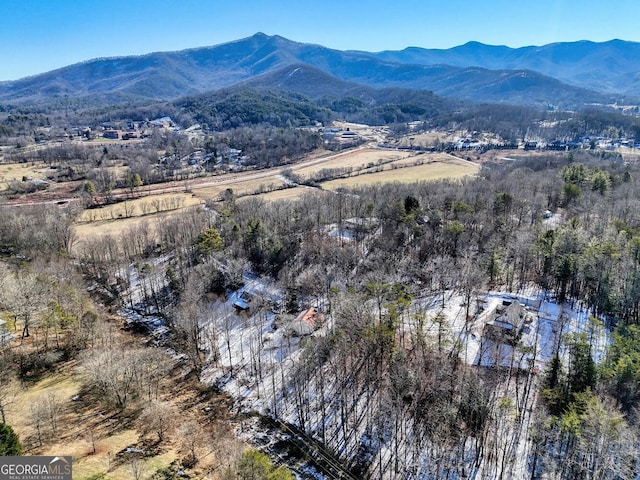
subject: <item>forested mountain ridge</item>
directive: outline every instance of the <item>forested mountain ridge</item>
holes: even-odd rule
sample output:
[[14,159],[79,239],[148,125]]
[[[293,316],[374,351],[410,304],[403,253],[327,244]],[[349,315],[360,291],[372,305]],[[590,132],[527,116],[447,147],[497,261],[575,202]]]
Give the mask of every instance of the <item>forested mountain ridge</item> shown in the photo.
[[464,68],[476,66],[496,70],[515,70],[524,69],[539,72],[570,84],[598,91],[624,93],[637,96],[640,92],[636,79],[640,70],[640,43],[620,40],[616,40],[599,43],[588,41],[554,43],[541,46],[529,46],[518,48],[488,45],[477,42],[469,42],[463,45],[447,49],[430,49],[415,47],[409,47],[400,51],[383,51],[372,55],[385,60],[400,63],[414,63],[422,65],[435,65],[444,64]]
[[193,115],[195,121],[217,130],[244,124],[267,123],[278,126],[295,126],[312,125],[318,122],[325,123],[332,118],[348,118],[359,122],[378,125],[427,119],[449,114],[463,105],[459,102],[438,96],[429,91],[394,88],[377,89],[338,79],[308,65],[294,64],[237,85],[215,91],[192,95],[176,100],[173,104],[184,115]]
[[164,100],[226,87],[296,64],[305,64],[345,81],[376,88],[397,87],[410,89],[431,90],[440,95],[476,101],[521,104],[558,108],[574,108],[589,103],[607,104],[622,101],[622,95],[603,94],[581,87],[564,84],[561,80],[535,71],[531,68],[501,69],[491,70],[484,66],[462,67],[442,64],[434,65],[418,64],[421,56],[381,54],[335,50],[320,46],[295,42],[279,36],[268,36],[260,33],[247,38],[215,46],[172,52],[153,53],[146,55],[92,60],[15,81],[0,83],[0,103],[31,103],[54,99],[85,98],[94,103],[120,103],[135,100]]

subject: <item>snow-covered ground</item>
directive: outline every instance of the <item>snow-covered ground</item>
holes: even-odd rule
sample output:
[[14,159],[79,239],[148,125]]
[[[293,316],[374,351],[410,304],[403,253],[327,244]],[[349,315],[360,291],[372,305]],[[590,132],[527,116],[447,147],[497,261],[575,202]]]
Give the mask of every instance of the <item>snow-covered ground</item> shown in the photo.
[[205,326],[205,336],[216,339],[216,354],[211,350],[210,357],[217,357],[203,372],[202,376],[205,383],[214,384],[231,394],[236,401],[236,405],[239,410],[267,413],[276,407],[277,400],[282,394],[291,370],[295,365],[300,353],[300,338],[289,335],[285,324],[279,325],[272,307],[282,302],[282,293],[270,283],[253,276],[248,276],[244,285],[240,290],[231,293],[226,301],[211,303],[209,319]]
[[[283,293],[268,280],[247,274],[244,286],[223,300],[210,303],[208,319],[202,326],[202,347],[208,354],[208,362],[202,373],[202,381],[227,391],[234,399],[238,413],[258,413],[300,426],[303,421],[311,432],[320,424],[327,427],[327,437],[331,438],[333,428],[341,428],[337,412],[306,409],[306,418],[302,418],[301,409],[296,406],[297,401],[316,401],[320,395],[330,399],[335,385],[330,384],[332,376],[327,374],[325,383],[323,372],[316,372],[305,386],[293,386],[295,371],[304,365],[302,348],[307,338],[292,335],[288,319],[275,313],[283,302]],[[533,366],[533,372],[541,372],[557,350],[562,357],[568,354],[563,340],[564,335],[575,332],[584,332],[591,343],[596,361],[602,357],[607,343],[607,334],[602,324],[591,322],[586,310],[556,303],[544,292],[532,290],[518,295],[501,292],[490,292],[480,298],[473,298],[468,318],[463,296],[453,291],[445,292],[443,309],[442,294],[428,294],[414,301],[408,313],[401,316],[403,322],[399,332],[417,332],[416,313],[421,313],[424,319],[421,328],[428,342],[442,342],[442,347],[455,350],[463,361],[474,366],[490,367],[495,366],[528,369]],[[516,346],[490,340],[483,335],[485,324],[493,319],[492,313],[496,307],[511,302],[519,302],[526,310],[528,317]],[[351,448],[364,445],[365,432],[353,430],[353,445],[331,445],[337,453],[349,457],[355,454]],[[366,415],[373,414],[365,393],[362,397],[354,397],[356,410]],[[311,335],[326,335],[332,327],[332,316],[327,314],[327,321]],[[378,456],[390,456],[390,446],[380,440],[374,447]],[[130,310],[121,312],[124,316],[141,321],[139,314]],[[244,435],[259,436],[260,428],[250,429]],[[444,315],[444,321],[434,322],[439,313]],[[132,297],[143,300],[144,294],[134,293]],[[478,305],[483,307],[482,312],[475,312]],[[143,317],[153,323],[155,317]],[[139,279],[133,272],[129,278]]]
[[[504,301],[517,301],[526,307],[532,321],[523,328],[522,335],[517,346],[503,345],[487,340],[480,347],[477,336],[473,339],[466,338],[471,350],[475,350],[473,361],[467,356],[466,361],[476,365],[491,366],[497,364],[504,366],[514,365],[525,369],[533,362],[535,371],[541,371],[558,350],[561,356],[567,354],[563,336],[571,333],[585,333],[593,346],[593,354],[596,361],[603,357],[607,342],[607,334],[603,324],[595,325],[589,319],[589,312],[580,308],[572,308],[567,304],[560,305],[548,299],[548,295],[543,293],[515,296],[494,291],[486,296],[487,307],[484,311],[488,314]],[[481,329],[484,323],[482,315],[475,321]]]
[[[490,292],[478,300],[474,298],[469,321],[462,296],[452,291],[445,293],[444,309],[441,295],[429,295],[413,302],[412,313],[419,311],[425,314],[424,334],[432,344],[437,341],[439,328],[444,328],[447,339],[444,348],[455,348],[461,359],[470,365],[486,367],[496,366],[529,369],[533,361],[533,372],[541,372],[557,350],[563,356],[567,355],[567,349],[562,339],[563,335],[574,332],[585,332],[593,345],[595,360],[601,358],[608,339],[604,327],[589,321],[589,313],[583,309],[555,303],[543,292],[532,291],[518,296],[502,292]],[[205,336],[217,339],[217,361],[210,363],[203,373],[203,380],[227,391],[234,399],[238,412],[256,412],[298,425],[303,421],[313,430],[315,425],[338,425],[337,418],[322,421],[318,416],[323,412],[311,409],[306,418],[302,420],[294,398],[297,394],[292,386],[293,374],[302,363],[302,348],[306,339],[290,335],[285,322],[280,323],[271,306],[282,301],[282,294],[269,283],[253,276],[241,290],[230,295],[226,301],[213,303],[206,327],[211,332]],[[525,324],[517,346],[492,341],[483,336],[484,324],[492,319],[492,311],[503,303],[518,302],[525,307],[529,319]],[[305,401],[316,398],[322,393],[330,399],[334,386],[329,383],[320,386],[317,374],[311,382],[303,387]],[[402,328],[415,332],[415,315],[407,314]],[[326,335],[331,326],[330,314],[327,322],[312,335]],[[245,305],[237,300],[249,297],[248,310],[240,311],[233,304]],[[337,453],[348,457],[354,453],[344,445],[335,449]],[[367,413],[367,398],[361,397],[357,408]],[[389,454],[387,445],[379,444],[378,455]],[[446,320],[440,324],[432,320],[441,312]],[[365,432],[352,432],[361,444]],[[478,303],[484,306],[482,313],[474,315]],[[325,412],[326,415],[337,416],[337,412]]]
[[[560,305],[551,300],[546,292],[532,291],[519,295],[501,292],[490,292],[478,299],[483,306],[483,311],[474,316],[477,302],[474,298],[470,311],[473,320],[467,321],[463,296],[452,292],[445,293],[445,307],[442,308],[442,294],[428,296],[417,301],[417,307],[432,320],[439,312],[446,316],[445,327],[451,340],[460,353],[460,357],[468,364],[487,367],[495,366],[528,368],[533,360],[536,371],[540,371],[553,356],[558,348],[561,355],[567,352],[565,346],[561,340],[564,335],[575,332],[585,333],[592,343],[594,359],[597,361],[603,357],[607,342],[607,332],[603,326],[594,324],[589,320],[589,312],[581,308],[571,308],[568,304]],[[531,321],[524,326],[520,340],[515,347],[505,343],[499,343],[483,336],[485,324],[491,320],[491,315],[499,305],[515,301],[521,303],[527,311]],[[438,325],[427,320],[424,334],[433,338],[437,337]]]
[[0,320],[0,346],[6,343],[8,343],[12,341],[15,337],[13,333],[8,330],[5,325],[5,321],[1,319]]

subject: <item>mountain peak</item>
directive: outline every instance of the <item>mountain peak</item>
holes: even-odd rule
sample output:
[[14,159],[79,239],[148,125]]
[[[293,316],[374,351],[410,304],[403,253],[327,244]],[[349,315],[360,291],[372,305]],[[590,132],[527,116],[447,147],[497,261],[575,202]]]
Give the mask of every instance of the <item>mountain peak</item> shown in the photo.
[[[410,47],[400,51],[371,52],[334,50],[323,46],[292,41],[280,36],[258,32],[249,37],[213,46],[170,52],[151,53],[146,55],[93,60],[9,83],[0,83],[0,101],[16,103],[41,101],[65,96],[84,97],[97,96],[162,100],[224,88],[273,72],[274,76],[263,78],[262,83],[296,88],[312,95],[318,92],[354,91],[353,83],[372,88],[403,88],[434,91],[441,95],[466,98],[479,101],[512,101],[518,103],[531,103],[533,96],[526,93],[535,91],[538,99],[554,98],[548,103],[559,104],[563,98],[586,98],[585,92],[576,93],[575,86],[608,92],[639,93],[635,75],[640,75],[640,44],[616,40],[606,43],[568,43],[534,47],[511,48],[504,46],[493,46],[474,41],[447,50]],[[570,84],[566,85],[551,84],[548,79],[517,73],[525,70],[534,71]],[[608,101],[591,91],[590,102]],[[509,77],[508,72],[517,72]]]
[[469,41],[464,44],[460,46],[460,48],[465,47],[481,47],[490,46],[481,42],[472,40],[473,41]]

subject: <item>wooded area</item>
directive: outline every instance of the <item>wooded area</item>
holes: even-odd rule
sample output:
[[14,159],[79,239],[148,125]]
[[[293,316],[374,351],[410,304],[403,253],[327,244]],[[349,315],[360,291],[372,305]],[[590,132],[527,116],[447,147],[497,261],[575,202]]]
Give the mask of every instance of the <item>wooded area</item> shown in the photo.
[[[86,293],[85,281],[112,308],[126,307],[162,318],[172,333],[161,341],[184,353],[194,373],[214,365],[224,325],[208,330],[208,302],[242,286],[247,271],[263,276],[283,292],[283,311],[295,313],[309,305],[320,305],[334,325],[327,335],[308,337],[271,415],[290,421],[333,451],[356,476],[430,478],[479,474],[496,478],[551,475],[560,478],[621,478],[637,476],[637,372],[639,307],[640,223],[637,167],[597,155],[572,153],[535,157],[501,165],[486,165],[477,178],[412,184],[385,184],[332,195],[309,194],[296,201],[266,203],[258,198],[239,200],[230,191],[222,203],[192,208],[156,227],[157,231],[132,231],[86,244],[74,264],[67,256],[74,239],[71,226],[80,211],[72,206],[0,207],[0,244],[4,253],[1,303],[8,327],[19,339],[3,348],[6,376],[24,382],[71,358],[82,359],[87,389],[110,408],[122,412],[146,398],[148,432],[162,442],[170,423],[152,424],[160,417],[180,415],[156,400],[162,379],[172,367],[152,348],[113,349],[113,331]],[[535,285],[561,304],[580,305],[612,332],[604,359],[594,359],[593,338],[578,333],[564,336],[546,370],[482,368],[464,364],[456,352],[456,337],[444,319],[421,314],[416,298],[460,292],[471,322],[475,312],[474,299],[490,289],[517,293]],[[35,439],[24,439],[31,449],[61,428],[55,419],[60,399],[51,399],[32,415],[38,432]],[[352,219],[376,219],[354,228],[351,238],[327,236],[326,225],[337,224],[342,231]],[[425,333],[430,325],[438,325],[436,338]]]
[[[25,174],[6,180],[8,202],[0,205],[0,411],[7,448],[41,454],[62,440],[86,443],[77,450],[92,478],[177,478],[179,471],[216,478],[292,478],[279,462],[301,473],[302,463],[320,475],[337,471],[354,478],[567,478],[636,478],[638,474],[640,315],[640,168],[633,156],[597,144],[602,141],[634,143],[640,130],[637,118],[600,111],[540,112],[524,107],[452,104],[407,91],[384,91],[394,102],[368,105],[354,98],[312,100],[249,89],[192,97],[177,102],[118,109],[66,111],[68,122],[105,122],[111,130],[169,114],[185,126],[199,121],[198,135],[170,127],[136,127],[137,141],[73,140],[92,131],[57,128],[63,113],[14,109],[0,123],[4,159],[23,163]],[[455,153],[460,162],[482,161],[478,175],[425,182],[391,182],[323,190],[321,182],[352,171],[340,167],[300,175],[284,169],[313,152],[350,147],[315,125],[335,116],[389,126],[382,150],[401,144],[411,154],[428,150]],[[284,187],[307,183],[308,193],[287,201],[270,201],[220,186],[221,194],[185,205],[192,178],[249,172],[281,165]],[[489,294],[531,315],[530,305],[519,305],[526,296],[552,304],[561,313],[547,320],[551,332],[544,352],[522,341],[522,331],[542,328],[526,320],[511,334],[485,328]],[[138,210],[143,220],[133,226],[79,239],[77,226],[81,219],[115,223]],[[248,450],[242,440],[261,430],[260,417],[289,438],[278,447],[254,443],[265,451]],[[127,438],[110,447],[107,467],[92,465],[115,431]],[[159,197],[150,187],[183,181],[173,196]],[[508,349],[507,361],[487,358],[491,341]],[[64,372],[64,396],[41,383]],[[466,351],[475,335],[481,351],[471,362]],[[546,142],[550,149],[525,149],[530,137]],[[82,432],[69,429],[69,418],[85,418]],[[465,142],[443,141],[452,132],[464,132]],[[483,132],[496,141],[471,148]],[[433,139],[421,146],[415,138],[427,130]],[[575,330],[571,314],[588,320]],[[27,397],[30,408],[14,414]],[[483,157],[489,149],[510,153]],[[63,194],[38,197],[60,187]],[[453,308],[463,327],[448,316]]]

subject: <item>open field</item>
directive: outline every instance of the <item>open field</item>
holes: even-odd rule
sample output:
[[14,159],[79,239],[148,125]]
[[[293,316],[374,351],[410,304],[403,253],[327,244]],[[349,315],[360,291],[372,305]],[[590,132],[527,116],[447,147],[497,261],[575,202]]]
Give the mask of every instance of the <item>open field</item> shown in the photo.
[[[268,201],[274,201],[296,199],[309,194],[327,194],[320,189],[309,187],[294,187],[292,188],[283,189],[257,195],[261,199]],[[238,200],[240,201],[247,198],[253,198],[251,197],[243,197]]]
[[426,147],[430,147],[438,144],[444,141],[448,141],[452,137],[445,132],[428,132],[402,137],[397,143],[398,146],[403,147],[417,146]]
[[5,190],[10,182],[16,180],[21,181],[25,177],[35,179],[45,179],[51,172],[56,172],[43,163],[12,163],[8,164],[0,163],[0,191]]
[[330,190],[353,187],[359,185],[369,185],[377,183],[394,182],[409,183],[419,181],[425,181],[449,178],[460,178],[469,175],[475,175],[479,170],[479,166],[463,160],[450,157],[450,160],[446,162],[426,163],[422,165],[399,168],[373,173],[365,174],[342,179],[331,180],[326,182],[322,182],[321,186],[325,189]]
[[141,216],[126,218],[119,218],[112,220],[107,220],[79,223],[74,226],[74,233],[76,240],[72,247],[72,255],[76,255],[80,253],[85,246],[88,239],[95,240],[108,235],[117,238],[127,231],[141,228],[154,234],[156,226],[172,216],[182,214],[188,207],[184,207],[179,209]]
[[[480,166],[450,155],[439,153],[420,153],[383,149],[362,148],[325,157],[308,159],[297,166],[285,166],[267,170],[246,172],[194,180],[184,184],[153,186],[154,195],[149,195],[151,188],[143,188],[137,193],[143,196],[99,208],[86,209],[75,226],[76,241],[71,252],[77,254],[82,251],[86,239],[95,239],[107,235],[118,237],[129,230],[141,228],[154,233],[156,226],[171,216],[180,214],[183,210],[209,200],[218,201],[225,190],[232,189],[237,196],[257,195],[268,201],[298,198],[312,190],[302,187],[282,189],[285,185],[285,180],[282,176],[283,169],[290,168],[298,175],[305,177],[312,176],[322,170],[348,167],[358,170],[351,177],[323,182],[321,187],[328,190],[384,182],[409,182],[447,178],[457,178],[477,173]],[[191,193],[176,191],[188,188]]]
[[235,182],[216,185],[207,185],[202,187],[195,185],[190,188],[196,196],[204,200],[218,200],[223,192],[231,188],[236,195],[248,195],[260,192],[268,192],[282,187],[286,184],[282,178],[278,178],[277,173],[260,178],[250,178],[246,181],[241,175]]
[[449,163],[453,161],[460,160],[455,157],[449,154],[445,153],[421,153],[393,162],[393,165],[397,167],[400,166],[408,166],[420,164]]
[[376,165],[380,163],[393,162],[410,157],[415,156],[415,152],[384,149],[362,149],[333,156],[328,161],[313,165],[300,168],[292,167],[293,172],[297,175],[307,178],[315,174],[324,169],[332,169],[347,168],[358,169]]
[[174,210],[179,208],[193,206],[202,203],[200,199],[191,194],[185,193],[168,193],[164,194],[135,198],[118,203],[84,210],[79,220],[79,223],[112,220],[122,218],[127,218],[144,216],[165,211]]
[[443,153],[423,153],[392,161],[386,162],[367,167],[351,174],[350,177],[381,172],[386,171],[429,164],[431,165],[448,164],[456,164],[460,162],[468,163],[468,161],[460,159],[451,155]]
[[116,238],[128,231],[141,228],[154,234],[156,226],[172,216],[180,214],[186,209],[202,204],[202,200],[192,194],[182,193],[167,193],[151,196],[138,198],[98,208],[85,209],[74,227],[74,233],[76,240],[72,248],[72,254],[76,255],[83,251],[86,239],[94,240],[108,235]]
[[[322,151],[322,155],[316,152],[296,164],[285,165],[262,170],[250,170],[219,175],[201,177],[144,186],[137,191],[135,200],[129,199],[131,192],[127,189],[118,189],[113,192],[114,198],[128,201],[102,210],[92,209],[82,215],[81,222],[110,220],[154,213],[159,210],[152,204],[156,199],[145,200],[141,197],[150,197],[162,194],[191,192],[200,199],[217,201],[225,190],[231,189],[239,196],[270,192],[285,186],[283,171],[290,169],[299,176],[310,178],[321,171],[328,169],[350,168],[360,173],[375,171],[395,165],[404,165],[421,161],[428,164],[434,158],[436,162],[453,158],[442,154],[416,154],[415,152],[381,148],[359,147],[352,150],[336,153]],[[76,191],[82,186],[77,182],[52,183],[47,190],[14,198],[7,202],[16,205],[28,205],[54,203],[80,202]],[[24,173],[35,173],[31,170],[17,170],[13,167],[11,175],[21,179]],[[116,177],[122,167],[118,165],[112,165]],[[445,172],[435,176],[437,179],[448,175]],[[459,176],[459,172],[453,171],[452,176]],[[5,165],[5,175],[9,170],[9,166]]]

